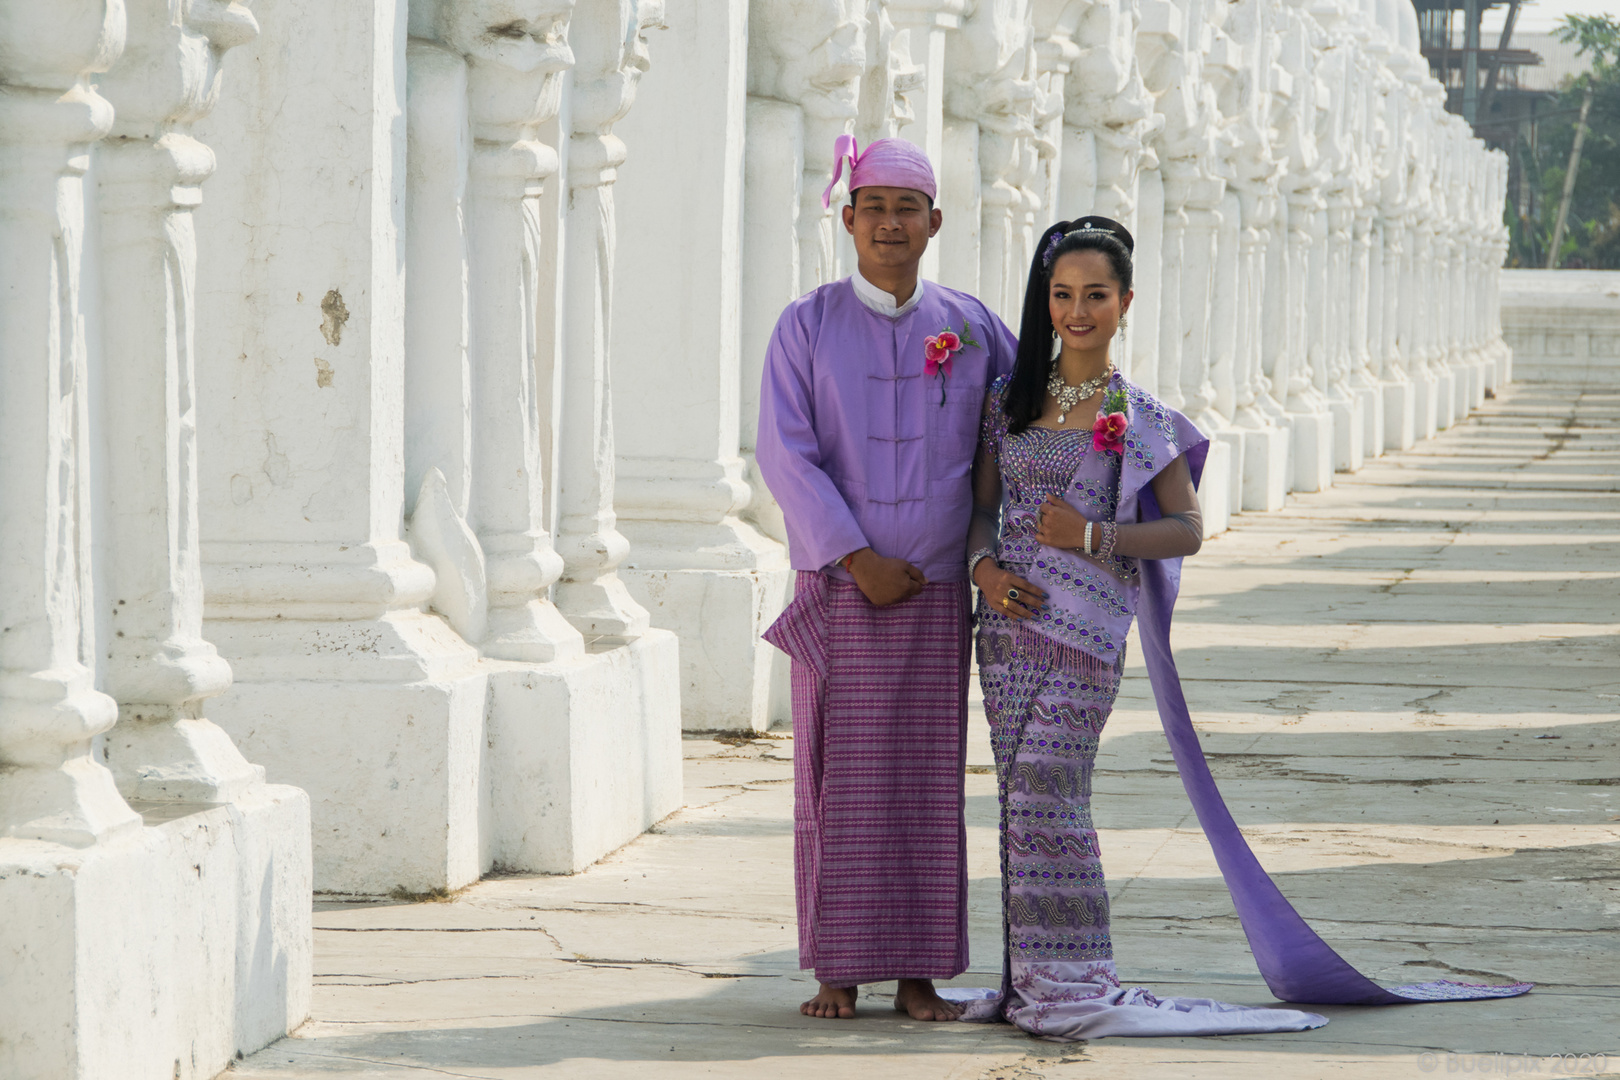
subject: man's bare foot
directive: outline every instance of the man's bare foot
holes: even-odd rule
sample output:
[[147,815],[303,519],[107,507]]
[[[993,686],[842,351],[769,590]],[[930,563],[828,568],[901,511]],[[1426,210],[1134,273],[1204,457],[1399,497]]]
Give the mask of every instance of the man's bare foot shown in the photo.
[[849,1019],[855,1017],[855,1007],[858,991],[856,987],[835,987],[822,983],[815,997],[801,1004],[801,1014],[819,1018]]
[[913,979],[900,979],[893,1006],[898,1011],[906,1013],[915,1021],[942,1021],[958,1019],[962,1012],[962,1006],[939,997],[931,980]]

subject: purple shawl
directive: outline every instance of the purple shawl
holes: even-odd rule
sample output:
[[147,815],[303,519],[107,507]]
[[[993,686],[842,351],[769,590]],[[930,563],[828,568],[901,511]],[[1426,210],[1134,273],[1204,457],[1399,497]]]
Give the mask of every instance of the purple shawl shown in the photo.
[[[1184,787],[1214,853],[1262,976],[1277,999],[1294,1003],[1371,1005],[1507,997],[1526,993],[1534,984],[1485,985],[1446,980],[1384,988],[1354,969],[1307,925],[1255,858],[1212,778],[1185,700],[1168,639],[1181,575],[1181,559],[1139,561],[1140,594],[1137,606],[1139,637],[1161,720]],[[1149,482],[1154,474],[1177,455],[1186,452],[1195,484],[1201,479],[1209,442],[1186,418],[1127,383],[1130,425],[1126,438],[1118,522],[1153,521],[1162,516]]]

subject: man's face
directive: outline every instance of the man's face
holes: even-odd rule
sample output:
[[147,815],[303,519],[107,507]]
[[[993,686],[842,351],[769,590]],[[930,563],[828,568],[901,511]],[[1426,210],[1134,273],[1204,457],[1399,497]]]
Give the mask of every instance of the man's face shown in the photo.
[[868,186],[858,190],[854,206],[844,206],[843,218],[846,229],[852,235],[857,253],[862,262],[872,266],[899,269],[915,265],[921,260],[930,238],[937,233],[942,223],[942,213],[936,208],[931,208],[927,196],[919,191],[905,188]]

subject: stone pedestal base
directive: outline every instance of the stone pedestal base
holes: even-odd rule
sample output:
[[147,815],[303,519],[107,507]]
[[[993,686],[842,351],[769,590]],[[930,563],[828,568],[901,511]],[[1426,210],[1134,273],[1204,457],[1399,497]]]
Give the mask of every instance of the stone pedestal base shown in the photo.
[[102,1080],[151,1077],[208,1080],[225,1070],[237,1055],[256,1052],[309,1017],[311,976],[309,801],[303,792],[284,786],[259,785],[231,804],[137,803],[147,825],[123,839],[85,849],[39,842],[0,838],[0,1075],[10,1080]]
[[1439,380],[1431,373],[1425,373],[1414,377],[1412,385],[1414,389],[1414,441],[1425,440],[1433,437],[1439,428],[1438,420],[1439,416],[1438,400],[1440,393]]
[[1197,493],[1203,524],[1205,540],[1217,535],[1230,528],[1230,507],[1234,493],[1231,444],[1218,436],[1210,441],[1207,458]]
[[316,888],[322,891],[384,895],[398,888],[414,893],[457,888],[477,880],[489,865],[488,844],[481,839],[481,771],[488,751],[483,734],[488,681],[473,652],[439,617],[408,610],[376,620],[347,623],[305,623],[220,620],[208,624],[207,633],[234,665],[237,680],[228,692],[210,701],[210,717],[230,734],[248,759],[264,766],[270,780],[298,785],[310,793]]
[[1232,518],[1243,510],[1243,493],[1245,474],[1245,454],[1246,444],[1243,431],[1223,421],[1224,426],[1213,431],[1212,440],[1227,447],[1227,468],[1230,479],[1227,504],[1228,528]]
[[1292,454],[1293,464],[1292,491],[1315,492],[1325,490],[1331,486],[1334,461],[1334,418],[1330,411],[1289,414],[1292,427]]
[[1271,512],[1282,508],[1288,488],[1289,436],[1286,430],[1275,427],[1243,430],[1244,447],[1243,464],[1242,511]]
[[1363,403],[1357,396],[1347,395],[1328,401],[1333,420],[1333,467],[1335,471],[1355,472],[1363,466],[1365,456]]
[[494,866],[507,871],[566,873],[578,872],[635,837],[682,805],[681,679],[676,635],[654,628],[629,644],[540,667],[488,660],[491,697],[485,761],[489,772],[491,838]]
[[762,732],[769,729],[772,667],[776,649],[758,638],[782,610],[792,577],[783,559],[780,568],[752,570],[645,570],[621,568],[620,573],[635,600],[648,610],[655,626],[675,632],[681,644],[679,689],[682,727],[688,731]]
[[1484,405],[1486,390],[1495,390],[1496,380],[1496,363],[1484,350],[1474,353],[1474,365],[1475,373],[1472,383],[1472,393],[1469,400],[1467,413],[1471,413]]
[[1455,374],[1447,368],[1437,373],[1434,394],[1434,423],[1436,431],[1448,429],[1455,420],[1456,385]]
[[1383,450],[1407,450],[1416,443],[1416,392],[1413,382],[1403,381],[1384,384],[1382,388],[1384,423]]
[[1381,456],[1384,448],[1384,398],[1379,386],[1370,382],[1364,385],[1355,385],[1352,389],[1362,416],[1362,437],[1363,459]]
[[1482,382],[1481,375],[1471,357],[1464,357],[1463,361],[1451,366],[1453,381],[1453,391],[1451,405],[1451,415],[1454,423],[1465,418],[1472,410],[1476,391],[1482,395]]

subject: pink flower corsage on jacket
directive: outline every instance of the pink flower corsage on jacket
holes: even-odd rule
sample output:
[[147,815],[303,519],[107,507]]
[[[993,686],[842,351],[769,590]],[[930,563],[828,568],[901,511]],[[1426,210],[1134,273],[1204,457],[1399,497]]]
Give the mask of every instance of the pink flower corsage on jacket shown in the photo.
[[1122,453],[1124,448],[1123,440],[1128,426],[1125,413],[1126,401],[1123,391],[1112,390],[1105,396],[1093,428],[1093,449],[1097,451]]
[[939,375],[941,383],[941,407],[946,403],[945,380],[951,373],[953,355],[966,347],[981,347],[972,335],[969,322],[965,317],[960,334],[953,331],[948,326],[938,334],[925,338],[925,372],[930,377]]

